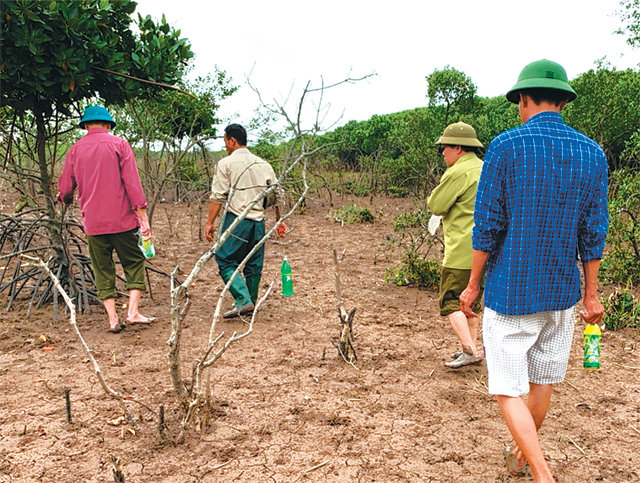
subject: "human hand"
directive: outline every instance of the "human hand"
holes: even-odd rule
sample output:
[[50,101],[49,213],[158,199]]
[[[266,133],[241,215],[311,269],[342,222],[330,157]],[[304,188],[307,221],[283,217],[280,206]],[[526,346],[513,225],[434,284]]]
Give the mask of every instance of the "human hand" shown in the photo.
[[282,238],[286,234],[287,230],[287,227],[284,222],[281,222],[276,229],[276,232],[278,236]]
[[597,296],[598,295],[592,295],[590,296],[586,295],[583,299],[584,310],[580,310],[579,314],[585,322],[587,324],[600,324],[604,314],[604,308]]
[[478,315],[472,311],[472,307],[478,297],[479,293],[479,287],[475,286],[475,287],[468,285],[465,289],[461,294],[459,298],[460,302],[460,310],[468,317],[478,317]]
[[146,239],[151,238],[151,231],[148,219],[144,218],[143,220],[142,217],[139,221],[139,228],[141,236]]
[[214,238],[215,232],[213,223],[206,223],[204,227],[204,234],[207,240],[211,242],[215,239]]
[[71,203],[71,201],[66,201],[63,197],[60,191],[58,191],[55,196],[56,201],[64,205],[67,205]]

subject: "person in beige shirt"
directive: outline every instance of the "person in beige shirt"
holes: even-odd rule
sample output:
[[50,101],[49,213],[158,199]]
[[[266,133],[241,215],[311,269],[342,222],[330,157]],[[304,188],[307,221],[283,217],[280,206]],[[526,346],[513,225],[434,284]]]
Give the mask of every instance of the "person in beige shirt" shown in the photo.
[[[226,149],[229,155],[218,162],[212,184],[208,217],[204,230],[207,240],[213,241],[215,236],[214,222],[224,204],[228,203],[227,212],[222,223],[222,231],[226,230],[260,193],[278,181],[273,169],[269,163],[251,153],[247,148],[247,132],[240,124],[231,124],[225,128],[224,139]],[[235,228],[232,234],[216,252],[215,257],[223,281],[227,283],[238,266],[265,235],[265,209],[272,201],[272,197],[268,196],[253,205],[245,217]],[[257,299],[264,258],[264,244],[247,261],[242,275],[236,276],[229,289],[235,301],[235,307],[222,316],[226,319],[252,312]],[[280,190],[276,187],[274,205],[276,218],[280,220],[280,208],[278,202]],[[276,229],[276,233],[282,237],[287,230],[283,221]]]

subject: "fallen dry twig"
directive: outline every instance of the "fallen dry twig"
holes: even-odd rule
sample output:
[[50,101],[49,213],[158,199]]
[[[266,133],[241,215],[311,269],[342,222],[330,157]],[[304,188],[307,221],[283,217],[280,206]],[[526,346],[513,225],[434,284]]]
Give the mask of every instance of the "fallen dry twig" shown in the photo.
[[38,258],[22,255],[22,257],[31,261],[39,265],[48,274],[56,288],[64,300],[69,310],[70,322],[85,352],[92,364],[93,370],[104,391],[112,398],[118,401],[125,414],[128,421],[134,428],[138,427],[137,423],[126,406],[124,396],[120,393],[114,390],[108,386],[104,378],[100,367],[92,352],[81,333],[77,325],[76,318],[76,309],[71,299],[61,285],[59,280],[46,263]]
[[331,462],[331,460],[327,460],[306,470],[305,471],[304,473],[308,473],[312,471],[316,470],[325,466],[329,463]]
[[640,367],[634,366],[629,366],[621,364],[614,362],[613,364],[626,369],[636,370],[640,370]]
[[575,442],[571,437],[568,437],[569,442],[571,442],[584,456],[585,454],[585,453],[583,449],[576,443]]

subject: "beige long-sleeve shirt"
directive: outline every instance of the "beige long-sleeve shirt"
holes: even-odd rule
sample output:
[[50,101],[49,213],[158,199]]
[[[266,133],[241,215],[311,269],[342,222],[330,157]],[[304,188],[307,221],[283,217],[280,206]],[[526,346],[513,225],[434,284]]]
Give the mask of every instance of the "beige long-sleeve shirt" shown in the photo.
[[[276,174],[270,164],[252,153],[246,148],[238,148],[229,155],[218,162],[212,184],[212,191],[209,199],[224,205],[233,189],[233,193],[229,201],[229,211],[236,215],[240,215],[248,205],[258,194],[269,186],[275,184],[277,180]],[[246,218],[258,221],[264,220],[264,209],[262,200],[253,205]],[[276,194],[279,200],[281,194],[280,189],[276,188]]]

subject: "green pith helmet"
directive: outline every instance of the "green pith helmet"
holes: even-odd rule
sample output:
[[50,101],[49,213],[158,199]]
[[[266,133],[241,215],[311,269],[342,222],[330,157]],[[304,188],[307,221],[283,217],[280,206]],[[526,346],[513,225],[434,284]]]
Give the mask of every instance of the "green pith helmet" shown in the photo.
[[568,78],[565,70],[560,64],[546,59],[542,59],[529,64],[522,69],[517,82],[505,96],[510,102],[518,104],[519,100],[519,90],[530,88],[544,88],[564,91],[568,93],[568,102],[574,100],[577,96],[576,92],[572,89],[568,82]]
[[446,127],[441,137],[436,142],[437,145],[447,145],[475,147],[483,147],[482,143],[478,140],[475,129],[471,126],[463,122],[457,122]]
[[82,119],[78,125],[83,129],[86,122],[97,121],[107,122],[110,123],[112,128],[115,127],[116,124],[105,107],[99,106],[90,106],[85,109]]

